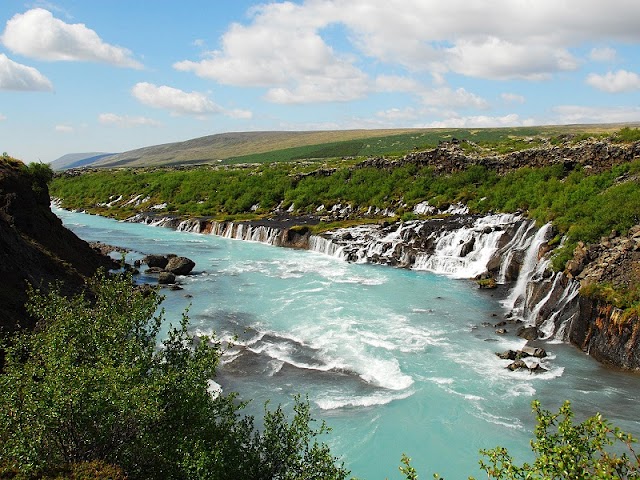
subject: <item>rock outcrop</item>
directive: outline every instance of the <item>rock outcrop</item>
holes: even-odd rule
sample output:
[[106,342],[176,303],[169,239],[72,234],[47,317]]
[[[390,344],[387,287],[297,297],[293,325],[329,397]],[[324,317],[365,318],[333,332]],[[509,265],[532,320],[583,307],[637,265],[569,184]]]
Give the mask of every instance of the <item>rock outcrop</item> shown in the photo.
[[175,283],[177,275],[189,275],[195,266],[195,262],[189,258],[175,255],[176,254],[162,255],[152,254],[144,257],[141,262],[147,265],[146,273],[158,274],[158,283],[163,285]]
[[49,195],[46,182],[29,173],[23,164],[12,159],[0,159],[0,276],[2,283],[0,290],[0,336],[20,328],[29,328],[34,326],[33,320],[28,317],[25,308],[27,284],[46,291],[53,282],[61,282],[62,294],[71,294],[80,291],[87,277],[93,275],[99,267],[111,268],[113,264],[110,258],[95,251],[85,242],[63,226],[61,220],[51,212]]
[[627,312],[613,305],[597,295],[588,294],[589,288],[598,285],[620,291],[637,288],[640,283],[640,225],[636,225],[624,234],[613,232],[596,243],[589,245],[581,243],[575,248],[573,258],[568,261],[564,272],[553,273],[546,269],[541,269],[537,277],[531,276],[523,309],[527,324],[540,330],[543,338],[557,338],[570,342],[601,362],[625,369],[640,370],[640,320],[636,311]]

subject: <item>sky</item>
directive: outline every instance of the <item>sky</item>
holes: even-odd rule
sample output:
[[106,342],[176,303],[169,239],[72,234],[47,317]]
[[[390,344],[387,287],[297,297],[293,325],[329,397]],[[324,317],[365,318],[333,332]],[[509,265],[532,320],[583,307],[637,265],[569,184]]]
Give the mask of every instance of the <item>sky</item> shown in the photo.
[[49,162],[67,153],[121,151],[231,131],[368,129],[377,128],[490,127],[558,124],[640,122],[640,0],[321,0],[260,2],[249,0],[77,0],[37,1],[0,0],[0,151],[27,162]]

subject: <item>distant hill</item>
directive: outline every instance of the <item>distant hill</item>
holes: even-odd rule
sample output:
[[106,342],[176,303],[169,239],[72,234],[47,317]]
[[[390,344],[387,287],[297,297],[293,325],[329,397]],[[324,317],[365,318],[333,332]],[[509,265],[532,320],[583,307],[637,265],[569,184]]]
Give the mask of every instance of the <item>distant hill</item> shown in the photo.
[[230,159],[254,155],[279,150],[357,140],[420,132],[414,129],[394,129],[392,130],[363,130],[287,132],[235,132],[212,135],[179,142],[147,147],[109,156],[95,163],[98,167],[138,166],[192,164],[208,164],[221,162]]
[[58,170],[84,166],[101,167],[142,167],[230,163],[257,163],[312,159],[401,155],[410,151],[436,147],[440,142],[453,139],[466,140],[482,145],[511,145],[516,140],[522,142],[531,137],[574,136],[615,131],[625,125],[604,125],[578,125],[499,128],[435,129],[411,129],[308,131],[229,132],[196,138],[184,141],[145,147],[117,154],[93,153],[65,155],[52,163],[52,168]]
[[74,168],[92,164],[107,156],[112,155],[111,153],[99,152],[91,152],[87,153],[79,153],[67,154],[51,162],[50,165],[53,170],[64,170],[70,168]]

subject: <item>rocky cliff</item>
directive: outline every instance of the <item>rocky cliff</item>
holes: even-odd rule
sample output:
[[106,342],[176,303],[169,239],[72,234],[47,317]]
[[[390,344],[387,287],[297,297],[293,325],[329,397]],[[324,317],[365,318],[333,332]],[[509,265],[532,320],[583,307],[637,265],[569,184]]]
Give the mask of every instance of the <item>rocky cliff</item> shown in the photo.
[[100,266],[111,267],[110,259],[97,253],[86,243],[64,227],[61,221],[50,211],[50,200],[45,178],[32,172],[19,161],[0,157],[0,276],[2,284],[0,291],[0,335],[24,327],[33,327],[33,321],[27,316],[25,307],[27,283],[46,290],[50,283],[61,281],[63,293],[67,294],[78,291],[83,285],[86,277],[92,275]]

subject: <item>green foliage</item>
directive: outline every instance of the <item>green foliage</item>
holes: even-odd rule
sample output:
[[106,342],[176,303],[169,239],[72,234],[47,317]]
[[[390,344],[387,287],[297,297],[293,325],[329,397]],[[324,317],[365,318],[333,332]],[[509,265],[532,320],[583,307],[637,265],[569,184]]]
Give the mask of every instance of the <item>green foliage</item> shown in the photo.
[[628,309],[640,306],[640,284],[628,286],[615,286],[605,283],[590,283],[580,289],[580,295],[602,301],[606,303],[622,309]]
[[[631,445],[637,441],[629,435],[612,426],[598,414],[576,425],[573,420],[574,416],[569,402],[565,402],[557,414],[541,409],[539,402],[533,401],[533,410],[537,418],[535,437],[531,444],[535,457],[534,463],[517,466],[505,447],[480,452],[487,458],[488,464],[481,460],[480,465],[490,478],[503,479],[622,479],[640,478],[640,462]],[[614,446],[623,446],[626,451],[621,454],[615,452]]]
[[45,192],[48,184],[52,181],[54,174],[49,164],[38,162],[34,162],[27,165],[23,166],[24,170],[32,182],[32,188],[34,192],[39,193]]
[[240,417],[241,406],[232,395],[213,397],[207,390],[208,382],[214,375],[220,352],[220,343],[204,336],[194,342],[187,330],[188,325],[186,315],[178,328],[172,328],[158,349],[157,337],[163,318],[157,312],[161,299],[154,290],[150,293],[135,289],[129,277],[111,278],[100,276],[92,280],[88,294],[66,299],[55,291],[46,295],[31,291],[28,309],[40,322],[37,331],[20,333],[7,345],[5,371],[0,377],[0,475],[18,478],[41,476],[74,465],[97,461],[120,468],[131,478],[307,478],[298,474],[308,471],[317,478],[344,478],[348,472],[336,464],[326,445],[317,442],[316,437],[327,430],[323,424],[317,431],[310,427],[309,404],[296,400],[294,420],[290,424],[280,408],[266,414],[264,431],[254,429],[252,417]]
[[[574,414],[568,401],[563,404],[557,414],[542,409],[538,401],[533,401],[532,407],[537,420],[531,447],[535,458],[533,462],[518,466],[506,447],[497,447],[493,449],[479,451],[484,458],[479,461],[481,469],[486,472],[488,479],[505,480],[591,480],[636,479],[640,478],[640,459],[636,454],[632,446],[638,441],[630,435],[613,426],[598,413],[579,424],[574,423]],[[403,454],[401,461],[400,471],[407,480],[417,480],[418,472],[410,465],[410,458]],[[432,476],[437,480],[444,480],[437,473]]]
[[629,143],[633,142],[640,141],[640,129],[634,128],[625,127],[611,137],[614,139],[612,140],[624,143]]
[[[478,165],[450,174],[438,174],[433,168],[411,164],[388,169],[346,166],[340,168],[320,170],[307,176],[309,165],[279,164],[238,168],[214,168],[206,167],[184,171],[166,170],[144,171],[126,170],[94,173],[73,177],[55,179],[51,186],[52,195],[63,199],[64,206],[122,218],[141,210],[148,210],[152,205],[167,203],[166,211],[181,215],[223,218],[247,218],[268,213],[278,205],[293,206],[298,213],[313,212],[322,204],[327,208],[337,204],[350,205],[356,210],[365,210],[370,206],[395,210],[400,215],[407,214],[414,205],[425,200],[436,206],[459,202],[467,203],[472,211],[482,213],[495,211],[510,212],[520,211],[541,223],[552,221],[565,242],[556,252],[553,265],[556,270],[562,270],[577,241],[593,242],[614,230],[623,231],[640,222],[640,191],[638,187],[640,172],[640,159],[597,174],[591,174],[579,166],[572,170],[560,163],[540,168],[522,168],[502,175]],[[122,199],[109,207],[105,206],[121,195]],[[133,202],[137,197],[146,201]]]

